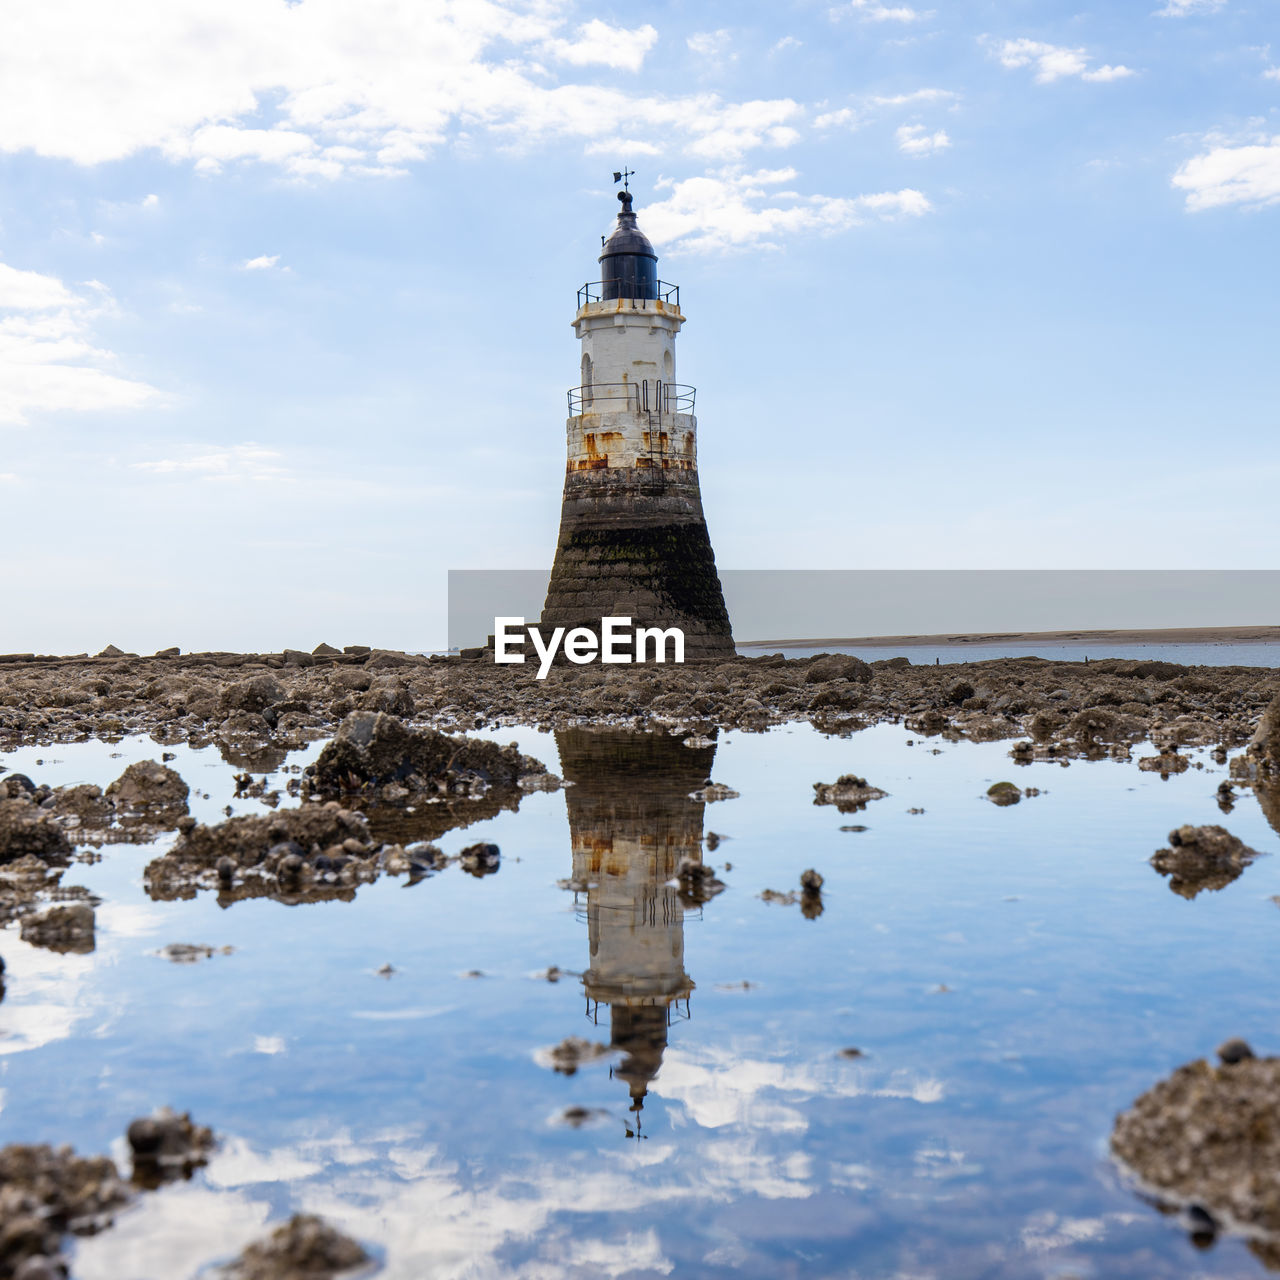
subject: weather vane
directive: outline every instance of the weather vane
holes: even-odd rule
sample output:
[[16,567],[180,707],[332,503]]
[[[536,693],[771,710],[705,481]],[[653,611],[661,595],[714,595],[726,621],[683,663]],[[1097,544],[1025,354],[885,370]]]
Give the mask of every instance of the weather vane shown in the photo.
[[635,172],[628,169],[624,166],[624,171],[614,171],[612,180],[616,183],[620,181],[624,182],[624,190],[629,190],[629,176],[635,176]]

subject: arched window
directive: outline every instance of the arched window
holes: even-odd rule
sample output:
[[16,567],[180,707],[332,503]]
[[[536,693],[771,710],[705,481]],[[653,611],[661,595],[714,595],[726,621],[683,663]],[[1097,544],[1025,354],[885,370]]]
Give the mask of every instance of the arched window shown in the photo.
[[673,356],[671,350],[667,349],[664,353],[663,360],[663,375],[664,381],[669,382],[673,381],[674,371],[674,365]]
[[589,406],[593,401],[593,394],[592,389],[593,375],[592,362],[588,353],[583,353],[581,363],[581,379],[583,402]]

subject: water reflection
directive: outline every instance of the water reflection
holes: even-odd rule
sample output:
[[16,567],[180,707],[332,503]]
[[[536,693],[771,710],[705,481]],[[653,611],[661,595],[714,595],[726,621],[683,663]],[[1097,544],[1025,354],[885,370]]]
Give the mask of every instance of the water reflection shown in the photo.
[[716,746],[688,747],[671,735],[568,730],[556,735],[564,779],[575,784],[566,790],[573,863],[573,884],[580,903],[584,894],[591,961],[583,976],[588,1016],[598,1025],[607,1009],[611,1047],[624,1055],[611,1074],[628,1087],[636,1133],[648,1088],[659,1072],[673,1021],[690,1015],[690,998],[695,986],[684,965],[684,924],[687,903],[675,881],[682,861],[702,861],[704,803],[689,796],[710,777]]

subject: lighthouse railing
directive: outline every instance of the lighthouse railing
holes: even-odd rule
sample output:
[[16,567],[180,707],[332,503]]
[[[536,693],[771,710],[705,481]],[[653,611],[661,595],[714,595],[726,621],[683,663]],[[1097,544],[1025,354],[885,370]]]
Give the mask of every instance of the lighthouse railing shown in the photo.
[[666,382],[658,380],[643,380],[638,382],[585,384],[571,389],[567,392],[569,417],[577,417],[585,413],[618,412],[627,411],[656,415],[660,418],[673,415],[693,415],[697,389],[691,385]]
[[[605,281],[596,281],[584,284],[577,292],[578,307],[581,308],[589,303],[604,301]],[[656,286],[656,296],[654,300],[661,301],[678,309],[680,304],[678,285],[658,280]],[[651,299],[636,299],[642,303]]]

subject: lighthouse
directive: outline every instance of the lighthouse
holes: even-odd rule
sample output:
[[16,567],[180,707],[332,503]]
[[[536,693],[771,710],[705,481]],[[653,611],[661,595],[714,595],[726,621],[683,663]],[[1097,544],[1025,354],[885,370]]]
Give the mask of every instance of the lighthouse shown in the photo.
[[599,257],[601,279],[579,289],[573,326],[581,347],[578,384],[568,392],[567,461],[558,546],[541,619],[543,627],[586,627],[598,633],[603,616],[630,617],[636,626],[682,629],[686,662],[734,656],[732,632],[703,511],[698,474],[695,388],[677,380],[676,339],[685,321],[677,287],[658,279],[656,253],[639,226],[629,188],[618,192],[621,209]]

